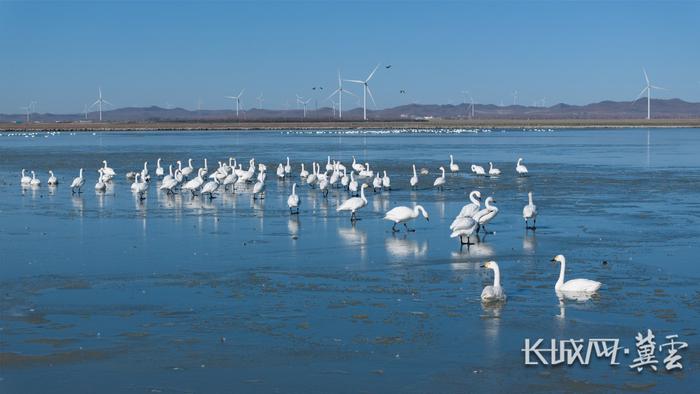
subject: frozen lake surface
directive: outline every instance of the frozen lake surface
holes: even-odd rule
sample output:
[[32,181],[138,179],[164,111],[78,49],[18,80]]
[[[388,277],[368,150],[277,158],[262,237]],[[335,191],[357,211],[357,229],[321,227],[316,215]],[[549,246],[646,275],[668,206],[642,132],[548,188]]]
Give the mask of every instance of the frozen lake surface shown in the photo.
[[[473,133],[356,131],[261,132],[0,134],[0,391],[4,393],[89,392],[98,385],[100,392],[442,392],[595,391],[640,390],[689,392],[700,383],[700,286],[700,129],[631,129],[627,130],[503,131]],[[245,164],[252,157],[268,166],[267,198],[254,201],[249,191],[221,194],[213,200],[186,195],[166,196],[152,184],[143,202],[131,194],[125,172],[139,170],[148,159],[152,175],[158,156],[166,164],[192,157],[199,168],[205,156],[211,169],[232,155]],[[334,188],[325,199],[318,190],[300,186],[301,214],[291,218],[285,202],[303,161],[309,170],[314,159],[325,166],[327,154],[349,166],[353,156],[391,175],[393,191],[367,194],[369,202],[355,226],[335,208],[348,194]],[[525,338],[617,338],[631,351],[613,368],[604,359],[591,361],[590,367],[524,367],[522,349]],[[468,249],[449,237],[449,225],[474,189],[496,198],[500,212],[488,228],[495,232]],[[667,374],[659,351],[659,372],[632,370],[635,334],[652,328],[660,345],[668,334],[676,334],[690,346],[682,351],[684,371]],[[559,270],[548,261],[557,253],[567,255],[567,278],[583,277],[604,282],[599,294],[588,301],[559,301],[553,289]],[[416,232],[392,234],[383,214],[396,205],[423,204],[431,219],[415,221]],[[492,281],[492,273],[478,267],[487,260],[497,260],[508,299],[504,305],[484,306],[479,300],[481,289]],[[103,158],[119,173],[104,196],[92,189]],[[539,211],[537,232],[525,231],[521,213],[531,190]],[[440,165],[448,166],[451,153],[461,168],[459,175],[448,175],[444,193],[431,189]],[[477,178],[467,171],[472,162],[487,167],[490,160],[504,172],[499,178]],[[19,169],[35,170],[43,182],[40,188],[23,190],[19,183]],[[277,181],[274,168],[288,156],[292,160],[294,180]],[[68,186],[80,167],[86,168],[84,194],[72,196]],[[430,169],[414,192],[408,186],[412,164]],[[513,168],[518,157],[524,158],[532,176],[518,179]],[[47,170],[53,169],[61,182],[55,190],[46,186]]]

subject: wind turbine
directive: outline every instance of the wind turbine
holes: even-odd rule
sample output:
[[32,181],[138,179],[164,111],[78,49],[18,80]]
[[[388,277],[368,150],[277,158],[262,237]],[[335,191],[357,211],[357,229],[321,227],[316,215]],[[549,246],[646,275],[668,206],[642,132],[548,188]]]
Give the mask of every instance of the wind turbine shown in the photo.
[[365,80],[347,80],[345,81],[356,83],[363,85],[363,118],[366,122],[367,118],[367,104],[366,99],[368,93],[376,108],[376,103],[374,99],[370,89],[368,83],[371,79],[377,70],[380,64],[377,64],[373,71],[369,75]]
[[646,86],[642,90],[635,100],[635,101],[642,97],[645,92],[647,93],[647,119],[651,119],[650,105],[651,99],[651,90],[653,89],[668,90],[665,88],[651,85],[650,81],[646,72],[643,67],[644,78],[645,76]]
[[89,107],[91,108],[95,106],[96,105],[98,105],[99,111],[99,120],[102,121],[102,105],[105,104],[110,105],[114,105],[108,101],[103,99],[102,96],[101,87],[98,88],[99,95],[97,101],[96,101]]
[[307,118],[306,117],[307,104],[311,101],[311,98],[310,98],[305,101],[304,101],[302,97],[298,95],[296,95],[297,99],[297,104],[302,104],[303,106],[303,118]]
[[89,111],[87,103],[86,105],[85,103],[83,112],[84,114],[85,120],[89,119],[88,118],[88,111]]
[[[338,88],[334,91],[328,96],[327,100],[330,100],[333,96],[337,94],[338,96],[338,115],[339,119],[342,119],[342,93],[346,93],[357,96],[355,94],[347,90],[342,87],[342,80],[340,75],[340,71],[338,69]],[[335,104],[332,100],[330,101]]]
[[264,99],[262,91],[259,96],[258,95],[257,100],[259,104],[259,109],[263,109],[263,105]]
[[241,97],[245,90],[246,89],[242,89],[239,94],[238,96],[225,96],[225,98],[235,100],[236,104],[236,116],[238,119],[239,115],[239,112]]
[[518,93],[517,89],[516,91],[515,89],[512,94],[513,98],[513,105],[517,105]]
[[470,105],[466,108],[468,113],[470,112],[470,119],[474,119],[474,100],[469,91],[466,90],[461,92],[464,96],[464,103],[466,106],[467,96],[468,96],[470,101]]

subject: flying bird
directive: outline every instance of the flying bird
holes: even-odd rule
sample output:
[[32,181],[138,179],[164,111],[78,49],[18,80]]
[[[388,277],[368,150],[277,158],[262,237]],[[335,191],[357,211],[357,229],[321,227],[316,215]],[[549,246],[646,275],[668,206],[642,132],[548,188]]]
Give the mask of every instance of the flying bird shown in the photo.
[[386,65],[385,68],[387,69],[389,69],[393,66],[391,65]]

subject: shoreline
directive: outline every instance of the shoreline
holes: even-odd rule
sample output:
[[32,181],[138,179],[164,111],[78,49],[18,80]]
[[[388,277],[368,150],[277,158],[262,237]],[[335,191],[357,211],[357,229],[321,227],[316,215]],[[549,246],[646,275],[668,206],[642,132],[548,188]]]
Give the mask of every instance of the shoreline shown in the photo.
[[523,120],[490,119],[473,121],[457,120],[395,121],[310,121],[299,122],[287,121],[282,122],[266,121],[231,122],[121,122],[83,123],[79,122],[59,123],[0,123],[0,132],[39,132],[66,131],[70,132],[125,131],[268,131],[291,130],[318,130],[385,129],[391,130],[404,129],[475,129],[512,128],[579,129],[662,128],[700,128],[700,119],[657,119],[647,120],[643,119],[597,120],[564,119],[540,120]]

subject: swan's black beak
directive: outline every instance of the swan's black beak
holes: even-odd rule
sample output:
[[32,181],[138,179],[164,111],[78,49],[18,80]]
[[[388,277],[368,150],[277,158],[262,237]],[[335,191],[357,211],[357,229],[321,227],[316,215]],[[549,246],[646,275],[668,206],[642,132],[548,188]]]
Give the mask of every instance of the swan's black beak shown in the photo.
[[427,217],[426,216],[426,221],[430,222],[429,221],[429,218]]
[[485,266],[486,265],[482,264],[481,263],[480,268],[485,268]]
[[553,258],[549,261],[553,264],[557,262],[558,261],[554,258]]

